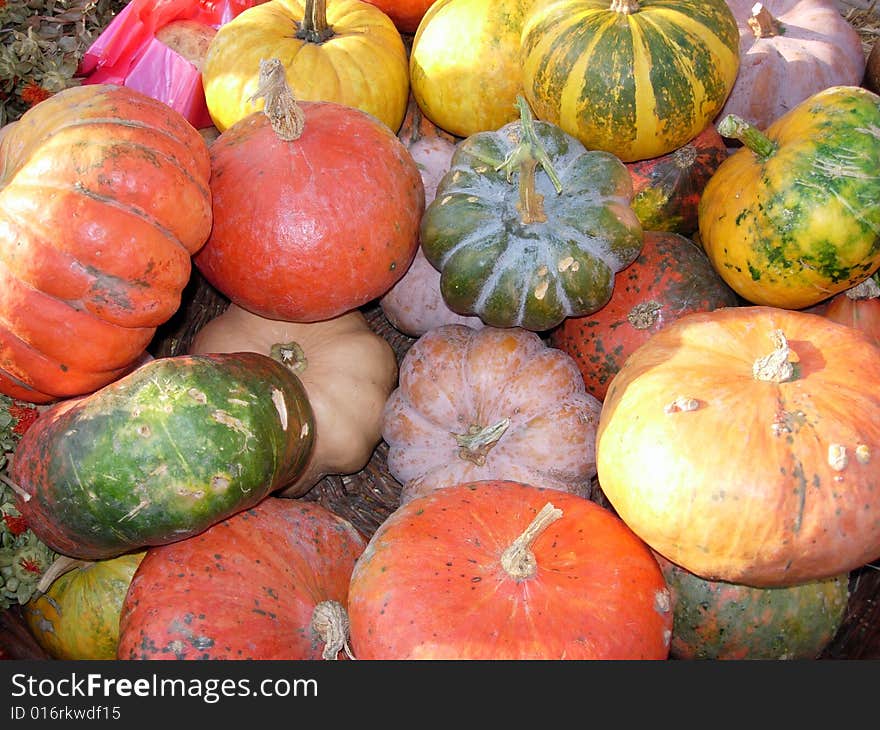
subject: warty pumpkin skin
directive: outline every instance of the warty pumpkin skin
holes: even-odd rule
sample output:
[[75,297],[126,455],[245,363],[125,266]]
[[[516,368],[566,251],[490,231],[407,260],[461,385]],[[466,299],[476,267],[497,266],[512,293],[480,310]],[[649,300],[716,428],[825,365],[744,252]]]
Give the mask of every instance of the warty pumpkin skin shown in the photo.
[[372,4],[356,0],[270,0],[247,9],[219,28],[209,47],[202,69],[202,78],[208,110],[216,127],[222,132],[238,121],[263,108],[263,102],[255,98],[259,85],[260,61],[271,58],[282,58],[288,83],[297,101],[327,101],[354,107],[370,114],[396,133],[404,117],[409,91],[409,72],[407,54],[401,35],[387,15]]
[[[303,102],[295,105],[302,118],[301,135],[289,140],[280,138],[265,114],[253,114],[222,133],[210,146],[214,223],[207,243],[192,260],[208,281],[234,303],[262,317],[310,323],[340,315],[385,294],[404,274],[418,247],[419,224],[424,208],[424,191],[418,167],[402,142],[384,125],[360,109],[329,102]],[[257,190],[245,181],[260,181]]]
[[328,320],[310,323],[296,323],[263,318],[231,304],[226,311],[210,321],[196,333],[190,347],[190,354],[247,351],[260,353],[280,360],[296,374],[305,388],[314,416],[315,425],[314,446],[304,471],[291,483],[283,487],[276,495],[288,497],[300,497],[327,474],[353,474],[365,467],[381,438],[381,417],[386,400],[397,383],[398,367],[395,353],[388,342],[370,329],[363,314],[356,310]]
[[477,315],[487,326],[524,328],[534,331],[550,330],[566,317],[586,315],[603,306],[610,297],[616,273],[634,260],[642,247],[642,227],[631,206],[633,194],[632,180],[624,164],[609,152],[589,150],[557,126],[534,119],[524,99],[518,97],[521,118],[494,131],[475,133],[457,145],[448,171],[438,185],[436,194],[425,210],[420,223],[420,244],[427,260],[441,273],[440,293],[451,310],[464,315]]
[[[332,645],[324,632],[326,609],[344,622],[349,582],[354,563],[365,547],[365,541],[350,523],[313,502],[269,497],[257,505],[220,522],[193,538],[148,550],[131,583],[121,611],[117,656],[124,660],[306,660],[335,659],[346,647],[342,644]],[[348,638],[340,623],[340,637]]]
[[409,502],[394,512],[379,526],[354,566],[348,600],[352,650],[358,659],[508,660],[667,659],[672,625],[671,600],[661,571],[648,548],[612,512],[582,497],[503,479],[457,484]]
[[302,382],[283,365],[260,353],[240,352],[156,358],[92,394],[59,402],[43,412],[18,443],[9,476],[18,485],[16,507],[36,536],[57,552],[70,557],[92,560],[113,557],[129,551],[185,539],[254,504],[295,479],[305,467],[314,442],[314,417]]
[[602,491],[622,519],[657,552],[698,577],[760,587],[786,586],[836,576],[880,557],[880,495],[877,464],[880,457],[880,395],[874,385],[880,377],[880,351],[859,331],[814,314],[769,307],[740,306],[687,315],[656,333],[630,356],[611,383],[602,408],[597,435],[597,470]]
[[537,0],[523,24],[521,54],[524,93],[538,118],[558,125],[590,149],[609,151],[627,163],[670,153],[696,137],[717,115],[733,86],[739,67],[739,35],[737,24],[725,0]]
[[401,362],[398,388],[387,398],[382,421],[382,436],[388,444],[387,468],[403,486],[400,497],[402,502],[431,491],[469,480],[509,479],[589,496],[595,469],[595,429],[601,403],[585,391],[583,380],[573,359],[560,350],[546,346],[537,334],[518,328],[474,328],[452,324],[430,330],[412,345]]
[[23,608],[24,618],[35,639],[53,658],[61,660],[116,660],[119,631],[119,621],[122,604],[134,573],[146,552],[137,552],[97,561],[80,563],[54,580],[45,593],[31,599]]
[[737,293],[750,303],[801,310],[860,283],[880,267],[880,173],[880,137],[873,131],[880,127],[880,97],[860,87],[838,86],[816,93],[762,131],[730,114],[718,124],[723,136],[739,137],[745,145],[725,159],[705,187],[698,209],[700,241],[717,271]]
[[206,242],[212,223],[209,156],[203,139],[181,116],[162,103],[128,88],[108,85],[89,85],[62,90],[28,111],[4,134],[0,152],[0,392],[38,404],[91,392],[129,371],[145,350],[157,328],[176,311],[191,272],[191,256]]
[[550,333],[550,343],[573,357],[580,370],[588,392],[601,401],[605,396],[610,382],[630,354],[659,330],[689,313],[739,305],[738,297],[724,282],[711,265],[703,252],[689,239],[671,232],[645,231],[643,249],[634,262],[619,274],[616,286],[608,303],[596,312],[588,316],[568,318]]
[[726,0],[737,22],[740,35],[740,68],[731,93],[718,115],[719,120],[728,114],[735,114],[763,130],[778,118],[815,93],[829,87],[843,85],[859,86],[864,76],[866,61],[859,34],[841,12],[841,6],[834,0],[765,0],[756,4],[754,0]]
[[534,0],[437,0],[428,8],[415,33],[409,58],[409,64],[412,93],[425,115],[439,127],[461,138],[483,131],[493,131],[518,118],[516,98],[522,91],[522,74],[520,60],[520,37],[524,17]]

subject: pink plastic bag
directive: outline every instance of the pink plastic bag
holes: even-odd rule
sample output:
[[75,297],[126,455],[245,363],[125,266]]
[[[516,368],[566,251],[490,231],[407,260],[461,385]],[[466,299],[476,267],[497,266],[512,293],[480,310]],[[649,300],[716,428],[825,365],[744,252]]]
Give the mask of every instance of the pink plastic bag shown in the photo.
[[132,0],[113,20],[84,54],[78,72],[85,84],[109,83],[127,86],[164,102],[184,116],[194,127],[201,128],[211,126],[212,122],[206,106],[200,70],[189,61],[155,38],[156,33],[167,25],[178,20],[191,20],[216,28],[224,24],[245,10],[266,0]]

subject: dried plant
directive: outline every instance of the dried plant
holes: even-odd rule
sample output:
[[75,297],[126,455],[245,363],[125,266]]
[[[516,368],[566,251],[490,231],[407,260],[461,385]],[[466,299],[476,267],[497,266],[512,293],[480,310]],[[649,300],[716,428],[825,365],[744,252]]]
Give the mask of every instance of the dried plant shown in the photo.
[[16,120],[30,107],[54,93],[82,82],[75,74],[84,53],[117,13],[127,4],[127,0],[0,0],[0,126]]

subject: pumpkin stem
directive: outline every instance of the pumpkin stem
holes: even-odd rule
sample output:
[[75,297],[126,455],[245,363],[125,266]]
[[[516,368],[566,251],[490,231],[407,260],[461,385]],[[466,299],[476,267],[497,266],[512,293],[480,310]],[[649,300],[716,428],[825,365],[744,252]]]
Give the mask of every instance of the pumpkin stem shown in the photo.
[[298,342],[289,342],[287,343],[277,343],[273,344],[270,350],[270,356],[275,360],[281,363],[298,376],[303,374],[307,370],[308,362],[304,350]]
[[717,131],[724,137],[737,139],[757,155],[762,158],[768,158],[774,154],[779,146],[771,140],[753,125],[750,124],[740,117],[733,114],[728,114],[717,124]]
[[326,10],[327,0],[306,0],[304,8],[304,17],[302,22],[296,22],[297,30],[295,38],[311,43],[323,43],[335,34],[334,30],[327,22]]
[[846,296],[853,300],[860,300],[880,298],[880,287],[873,276],[866,279],[862,282],[846,290]]
[[753,365],[753,377],[757,380],[780,383],[796,379],[798,374],[795,365],[797,356],[791,350],[788,345],[787,339],[781,330],[775,330],[771,335],[776,349],[769,354],[756,360]]
[[751,9],[751,16],[746,20],[756,39],[776,36],[781,34],[781,27],[778,22],[766,8],[762,3],[756,3]]
[[485,465],[487,454],[500,439],[510,425],[510,418],[505,418],[493,425],[484,428],[478,425],[471,425],[465,434],[452,434],[460,448],[458,453],[459,457],[480,466]]
[[519,207],[521,219],[524,224],[547,221],[543,207],[543,196],[535,191],[535,174],[539,164],[551,180],[558,194],[562,192],[562,183],[551,162],[545,148],[538,137],[534,127],[534,121],[529,107],[523,96],[517,95],[516,104],[520,112],[521,142],[496,169],[496,171],[505,171],[509,183],[515,170],[519,172],[519,186],[520,198]]
[[501,559],[501,564],[508,574],[518,580],[523,580],[531,577],[537,572],[537,561],[531,549],[534,542],[548,526],[563,516],[563,511],[548,502],[538,513],[523,533],[518,536],[502,554]]
[[625,14],[629,14],[637,12],[640,8],[637,0],[612,0],[610,7],[610,11]]
[[296,103],[288,83],[284,67],[278,58],[260,60],[259,68],[258,89],[248,100],[252,102],[260,98],[265,99],[264,112],[277,136],[284,141],[290,141],[300,138],[304,124],[304,114]]
[[321,657],[326,660],[336,660],[340,651],[344,651],[348,659],[356,659],[348,645],[349,633],[349,620],[346,610],[342,604],[334,600],[325,600],[316,604],[309,627],[314,631],[325,644]]
[[76,568],[85,567],[93,564],[94,561],[87,561],[76,559],[63,555],[59,555],[42,575],[36,587],[37,592],[44,594],[48,591],[54,581],[64,574]]

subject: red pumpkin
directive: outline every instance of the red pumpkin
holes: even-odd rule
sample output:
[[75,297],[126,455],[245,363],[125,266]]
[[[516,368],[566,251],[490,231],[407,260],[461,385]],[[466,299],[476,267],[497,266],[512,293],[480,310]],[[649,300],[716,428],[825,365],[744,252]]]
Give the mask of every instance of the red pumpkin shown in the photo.
[[364,548],[364,540],[350,523],[313,502],[269,497],[254,507],[217,524],[200,534],[173,544],[149,549],[133,577],[121,610],[117,656],[121,659],[218,659],[297,660],[335,658],[344,645],[328,643],[321,630],[328,613],[343,621],[337,625],[343,639],[348,586],[354,563]]
[[645,160],[626,163],[633,180],[634,195],[632,206],[645,230],[668,231],[690,236],[698,230],[698,205],[704,187],[728,153],[725,141],[711,123],[706,129],[685,145],[667,154]]
[[[418,246],[418,229],[424,206],[424,191],[418,167],[402,142],[382,123],[360,109],[329,102],[296,102],[280,93],[291,102],[283,111],[268,103],[265,113],[251,114],[224,131],[211,145],[211,187],[214,204],[214,225],[207,243],[193,260],[208,281],[240,307],[267,318],[311,323],[340,315],[385,294],[407,270]],[[277,64],[283,89],[287,89],[281,65]]]
[[833,321],[858,329],[865,333],[876,345],[880,346],[880,287],[875,277],[870,277],[860,284],[836,295],[826,302],[819,312]]
[[160,325],[175,313],[191,273],[191,255],[203,245],[211,228],[210,163],[205,142],[180,114],[150,97],[127,88],[101,84],[67,88],[32,108],[4,133],[0,154],[0,392],[36,404],[89,393],[121,376],[139,360]]
[[602,309],[587,317],[567,318],[551,335],[551,344],[572,356],[583,376],[587,391],[600,400],[604,399],[610,382],[630,354],[663,327],[689,313],[737,305],[738,298],[719,276],[704,253],[690,240],[675,233],[645,231],[642,252],[632,264],[620,273],[610,300]]
[[402,33],[414,34],[422,18],[434,0],[364,0],[377,7],[390,17],[396,28]]
[[671,600],[662,573],[650,550],[612,513],[582,496],[501,480],[462,483],[413,500],[391,514],[379,527],[354,566],[348,604],[352,649],[358,659],[667,659],[672,626]]

